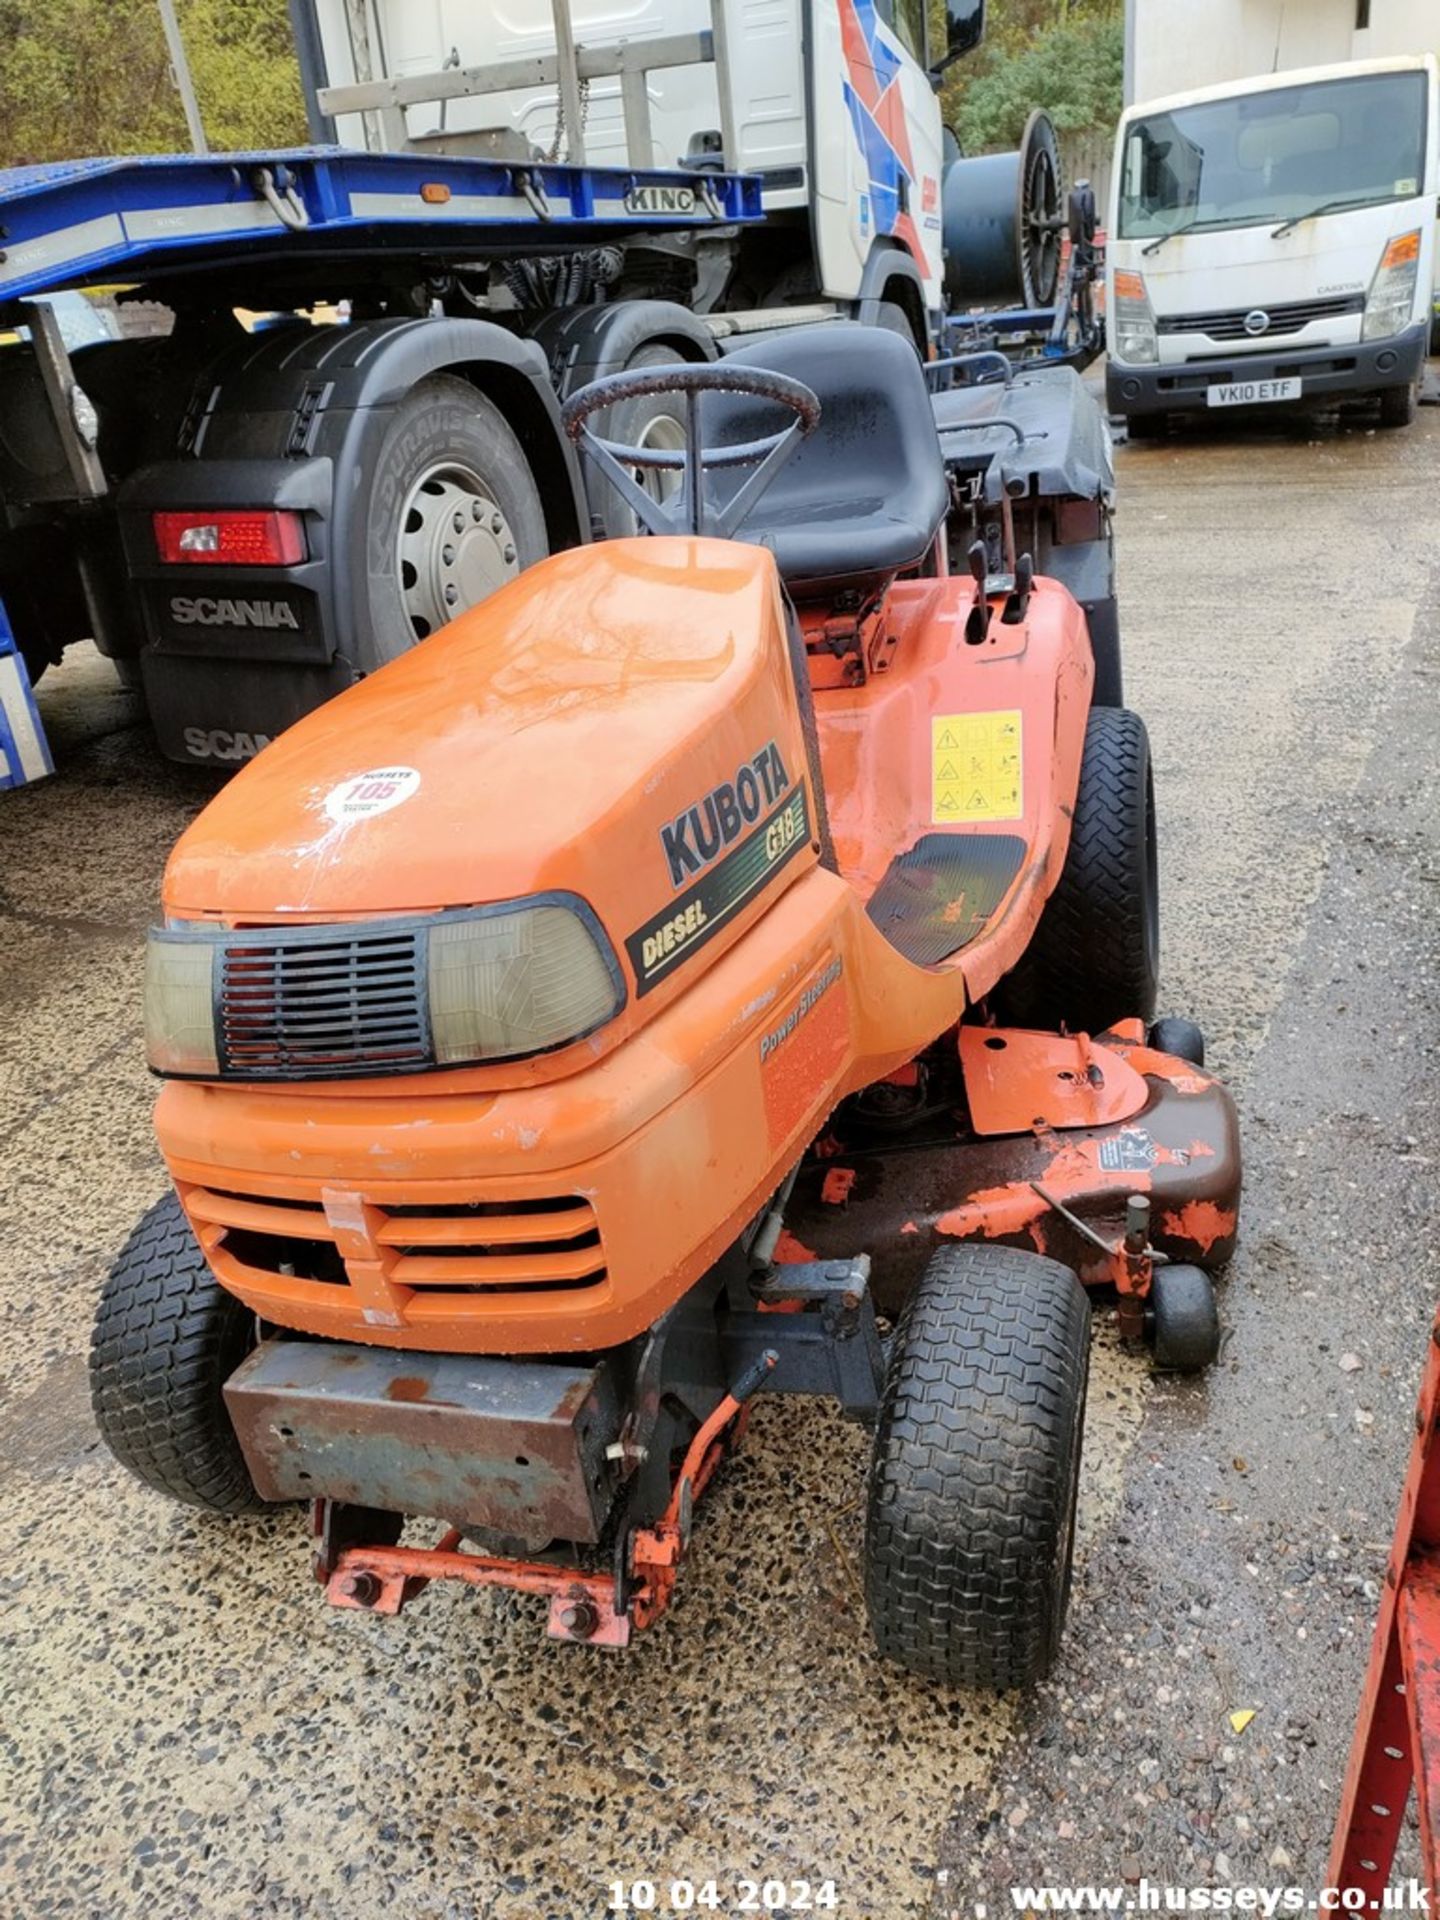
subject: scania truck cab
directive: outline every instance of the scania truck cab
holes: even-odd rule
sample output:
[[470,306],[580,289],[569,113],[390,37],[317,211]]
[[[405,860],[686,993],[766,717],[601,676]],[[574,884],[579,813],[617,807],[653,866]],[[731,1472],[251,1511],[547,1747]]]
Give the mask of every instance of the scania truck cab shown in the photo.
[[1135,437],[1163,432],[1169,416],[1198,411],[1336,402],[1347,397],[1374,397],[1385,426],[1403,426],[1413,418],[1427,346],[1434,284],[1437,159],[1437,63],[1432,55],[1418,55],[1285,73],[1181,94],[1128,108],[1119,126],[1109,219],[1107,399]]

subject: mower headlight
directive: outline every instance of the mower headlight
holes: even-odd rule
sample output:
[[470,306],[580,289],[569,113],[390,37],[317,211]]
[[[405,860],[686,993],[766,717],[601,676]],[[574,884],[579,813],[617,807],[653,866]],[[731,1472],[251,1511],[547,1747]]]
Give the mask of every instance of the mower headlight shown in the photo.
[[1421,247],[1421,231],[1415,230],[1389,241],[1366,300],[1362,337],[1367,340],[1389,337],[1401,331],[1409,324],[1413,310]]
[[144,1022],[147,1064],[158,1074],[201,1076],[218,1074],[214,996],[215,943],[153,928],[147,940],[144,1000]]
[[1114,355],[1118,360],[1134,365],[1155,364],[1158,360],[1158,338],[1155,320],[1144,279],[1139,272],[1126,270],[1115,272],[1112,322]]
[[436,1064],[444,1065],[541,1052],[577,1040],[611,1019],[623,1003],[622,979],[602,935],[572,906],[541,902],[496,912],[436,922],[428,934],[428,983],[432,1042]]

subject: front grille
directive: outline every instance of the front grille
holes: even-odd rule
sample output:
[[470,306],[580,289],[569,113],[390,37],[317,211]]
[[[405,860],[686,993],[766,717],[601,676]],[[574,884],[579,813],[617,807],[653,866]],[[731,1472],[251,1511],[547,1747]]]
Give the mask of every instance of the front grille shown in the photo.
[[[589,1200],[572,1194],[492,1202],[385,1205],[365,1200],[334,1211],[318,1199],[300,1201],[199,1187],[183,1187],[182,1200],[198,1237],[220,1275],[248,1293],[307,1302],[332,1302],[350,1292],[358,1314],[375,1305],[378,1286],[403,1325],[483,1309],[488,1298],[590,1291],[606,1283],[607,1269],[598,1221]],[[363,1284],[358,1295],[351,1262]]]
[[[1159,316],[1155,322],[1161,334],[1200,333],[1217,340],[1266,340],[1296,333],[1309,324],[1333,319],[1363,311],[1365,300],[1363,292],[1266,307],[1256,305],[1230,310]],[[1269,325],[1262,333],[1250,334],[1244,324],[1248,315],[1256,310],[1268,313]]]
[[218,989],[218,1030],[221,1071],[254,1080],[375,1073],[425,1067],[431,1060],[421,932],[414,925],[370,925],[352,932],[340,927],[250,930],[232,937],[221,947]]

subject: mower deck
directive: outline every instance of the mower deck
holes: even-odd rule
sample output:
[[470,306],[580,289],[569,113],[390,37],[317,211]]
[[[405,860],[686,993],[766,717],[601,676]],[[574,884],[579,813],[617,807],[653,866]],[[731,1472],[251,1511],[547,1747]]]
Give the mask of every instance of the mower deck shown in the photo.
[[[933,1053],[845,1105],[807,1158],[786,1210],[785,1259],[828,1260],[864,1247],[873,1260],[872,1281],[878,1308],[893,1315],[938,1247],[954,1240],[997,1242],[1045,1254],[1072,1268],[1088,1287],[1116,1287],[1126,1337],[1140,1336],[1151,1263],[1121,1260],[1133,1199],[1149,1202],[1148,1244],[1167,1260],[1218,1269],[1233,1251],[1241,1185],[1239,1129],[1233,1103],[1222,1085],[1202,1068],[1150,1049],[1138,1021],[1091,1041],[966,1028],[959,1075],[945,1056]],[[1013,1060],[1024,1049],[1024,1071],[1006,1068],[1003,1111],[978,1060]]]

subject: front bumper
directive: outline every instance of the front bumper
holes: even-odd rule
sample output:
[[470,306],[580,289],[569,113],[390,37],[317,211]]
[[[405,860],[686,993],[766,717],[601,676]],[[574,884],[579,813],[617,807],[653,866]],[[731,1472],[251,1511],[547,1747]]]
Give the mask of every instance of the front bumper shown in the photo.
[[1107,410],[1126,417],[1207,410],[1207,389],[1212,385],[1244,380],[1268,381],[1299,376],[1302,382],[1301,404],[1323,397],[1370,392],[1411,384],[1420,377],[1426,354],[1428,329],[1423,321],[1387,339],[1336,346],[1318,346],[1268,353],[1220,354],[1184,363],[1139,367],[1109,361],[1106,371]]

